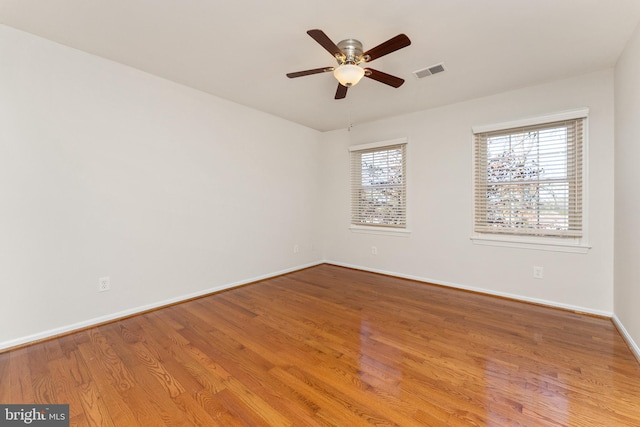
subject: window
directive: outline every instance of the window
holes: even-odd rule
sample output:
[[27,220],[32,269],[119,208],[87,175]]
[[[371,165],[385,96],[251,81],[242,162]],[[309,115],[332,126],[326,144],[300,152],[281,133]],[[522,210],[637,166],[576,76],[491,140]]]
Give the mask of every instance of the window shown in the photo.
[[474,232],[482,234],[547,237],[574,240],[583,237],[583,151],[586,120],[586,109],[547,117],[544,122],[528,123],[522,126],[503,128],[474,129],[475,187]]
[[351,167],[351,173],[352,225],[402,228],[406,228],[406,138],[392,141],[350,147]]

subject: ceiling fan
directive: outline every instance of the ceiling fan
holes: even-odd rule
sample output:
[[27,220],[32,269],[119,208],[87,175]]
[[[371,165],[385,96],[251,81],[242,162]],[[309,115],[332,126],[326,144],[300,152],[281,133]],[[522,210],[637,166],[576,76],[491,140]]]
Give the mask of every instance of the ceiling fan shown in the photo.
[[397,88],[404,84],[404,79],[370,68],[361,68],[360,64],[369,62],[400,49],[410,45],[412,41],[404,34],[400,34],[365,52],[360,41],[353,39],[347,39],[340,42],[336,45],[322,30],[312,29],[307,32],[313,39],[334,56],[338,63],[338,67],[326,67],[288,73],[287,77],[294,78],[333,71],[335,77],[339,82],[334,99],[342,99],[346,97],[348,88],[357,84],[363,76]]

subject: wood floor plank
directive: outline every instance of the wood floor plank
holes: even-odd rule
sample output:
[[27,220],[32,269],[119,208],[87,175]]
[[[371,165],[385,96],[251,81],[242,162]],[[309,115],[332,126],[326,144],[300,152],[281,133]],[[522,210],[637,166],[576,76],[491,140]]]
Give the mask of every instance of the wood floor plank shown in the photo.
[[7,401],[11,403],[32,402],[37,402],[34,395],[34,391],[29,354],[33,347],[29,347],[16,350],[16,351],[9,353],[10,361],[10,377],[9,381],[4,380],[0,383],[4,385],[4,389],[8,384],[9,390],[5,390],[3,394],[9,396]]
[[[135,424],[137,418],[133,415],[135,409],[129,406],[131,402],[125,402],[121,394],[122,384],[117,377],[111,375],[114,371],[108,364],[102,363],[101,352],[88,342],[79,346],[78,351],[84,371],[86,368],[87,374],[83,376],[83,381],[76,386],[76,390],[81,407],[87,421],[88,425],[106,425],[110,423],[114,425],[127,425],[125,424],[117,424],[124,421]],[[70,413],[75,414],[79,408],[70,406]]]
[[610,320],[324,264],[0,354],[0,403],[70,403],[70,424],[76,426],[373,426],[640,426],[640,365]]

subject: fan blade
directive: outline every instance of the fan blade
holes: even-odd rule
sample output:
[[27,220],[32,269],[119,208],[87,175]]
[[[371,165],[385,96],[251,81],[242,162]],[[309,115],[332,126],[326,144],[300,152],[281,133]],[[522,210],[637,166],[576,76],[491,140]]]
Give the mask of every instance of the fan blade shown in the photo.
[[369,50],[363,54],[363,58],[365,58],[365,62],[369,62],[388,54],[410,45],[411,43],[410,39],[404,34],[400,34],[379,45]]
[[346,97],[348,88],[339,83],[337,89],[334,100],[335,99],[342,99]]
[[344,57],[345,55],[342,51],[322,30],[317,29],[313,29],[306,32],[311,37],[324,48],[335,57],[337,56]]
[[305,76],[315,74],[329,72],[334,70],[336,68],[332,67],[323,67],[325,68],[320,68],[301,71],[289,73],[285,74],[290,78],[293,78]]
[[365,68],[365,77],[367,77],[380,82],[391,86],[395,88],[399,87],[403,84],[405,80],[401,78],[392,75],[376,70],[369,68]]

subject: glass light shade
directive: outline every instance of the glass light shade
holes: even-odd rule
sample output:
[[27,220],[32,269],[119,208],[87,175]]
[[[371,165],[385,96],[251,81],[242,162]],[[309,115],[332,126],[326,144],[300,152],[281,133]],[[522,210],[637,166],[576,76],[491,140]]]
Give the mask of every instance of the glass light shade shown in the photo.
[[350,64],[344,64],[337,67],[334,71],[334,76],[342,85],[346,87],[350,87],[356,85],[361,79],[365,73],[364,69],[356,65]]

